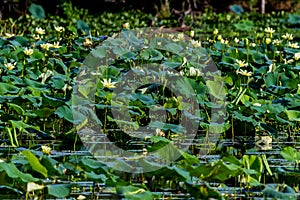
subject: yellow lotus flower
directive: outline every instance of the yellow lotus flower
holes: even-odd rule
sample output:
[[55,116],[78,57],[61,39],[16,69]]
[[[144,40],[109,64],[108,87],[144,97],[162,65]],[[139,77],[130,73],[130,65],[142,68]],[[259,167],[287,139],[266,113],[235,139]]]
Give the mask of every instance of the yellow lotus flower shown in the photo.
[[249,41],[248,38],[245,38],[245,43],[247,47],[249,45]]
[[248,66],[248,63],[244,62],[246,61],[243,61],[236,59],[236,63],[237,63],[239,67],[244,67]]
[[108,89],[112,88],[116,88],[116,86],[115,86],[117,82],[111,82],[111,78],[107,79],[109,80],[105,79],[102,81],[101,82],[105,88],[109,88]]
[[31,49],[25,48],[24,50],[24,54],[28,56],[32,55],[33,53],[33,49]]
[[195,67],[190,67],[189,70],[189,75],[192,76],[199,76],[203,75],[203,74],[200,69],[194,68]]
[[267,33],[271,33],[270,34],[275,32],[276,31],[272,28],[268,27],[263,30]]
[[164,137],[165,135],[165,134],[161,129],[157,128],[156,131],[156,136],[159,136]]
[[239,39],[235,37],[234,40],[234,41],[237,45],[239,43]]
[[237,74],[240,74],[244,76],[249,76],[247,77],[252,76],[252,72],[248,72],[247,70],[238,69],[237,72]]
[[231,15],[229,14],[226,15],[226,20],[229,21],[231,20]]
[[222,38],[220,41],[220,43],[224,44],[228,44],[228,40]]
[[262,105],[259,103],[255,103],[252,105],[260,107]]
[[273,40],[272,43],[276,46],[277,46],[282,43],[282,41],[277,39]]
[[61,46],[60,47],[59,42],[54,42],[52,46],[54,48],[60,48]]
[[201,42],[197,40],[191,40],[192,45],[197,48],[201,46]]
[[88,38],[85,38],[85,41],[83,43],[84,46],[88,46],[92,45],[92,39]]
[[266,44],[270,44],[272,40],[270,38],[266,38],[265,40]]
[[72,88],[70,85],[66,84],[65,85],[62,89],[65,93],[67,90],[71,90]]
[[298,53],[295,53],[294,58],[297,62],[300,58],[300,52],[296,52]]
[[33,33],[33,37],[36,41],[37,40],[41,39],[40,35],[34,34]]
[[299,47],[298,43],[291,43],[289,42],[288,46],[292,48],[299,48]]
[[282,59],[284,60],[284,64],[290,64],[294,62],[294,60],[292,59],[287,60],[286,58]]
[[43,35],[41,34],[45,34],[45,30],[39,27],[38,26],[35,30],[38,34]]
[[49,43],[46,43],[39,45],[42,46],[40,47],[48,51],[49,49],[49,48],[53,47],[53,45]]
[[60,26],[54,26],[54,27],[57,32],[61,32],[65,31],[65,28]]
[[143,155],[147,155],[148,152],[146,148],[144,148],[142,149]]
[[276,31],[275,30],[269,27],[267,27],[267,29],[266,27],[264,31],[267,33],[269,33],[271,38],[272,38],[272,34]]
[[214,29],[213,34],[216,35],[218,34],[218,29]]
[[27,185],[27,190],[28,194],[30,192],[32,192],[36,190],[40,190],[44,188],[45,186],[44,185],[40,185],[33,182],[28,182]]
[[194,37],[195,33],[193,30],[191,31],[190,32],[190,37]]
[[14,63],[7,63],[3,65],[9,70],[13,70],[15,67],[17,63],[16,62]]
[[5,33],[5,36],[8,38],[14,37],[15,35],[16,34]]
[[[173,39],[175,35],[173,34],[168,34],[168,37],[171,39]],[[156,36],[155,35],[155,37],[156,37]]]
[[218,35],[217,40],[221,40],[222,38],[222,36],[220,35]]
[[283,38],[287,40],[291,40],[289,41],[293,40],[293,37],[295,37],[291,34],[287,33],[284,35],[282,35],[282,39]]
[[46,146],[42,145],[41,148],[42,148],[42,152],[45,154],[50,154],[51,150],[52,149],[48,146]]
[[181,41],[184,39],[184,34],[183,33],[179,33],[177,36],[177,38],[180,42]]
[[123,24],[123,28],[128,29],[130,28],[130,24],[127,22]]
[[79,195],[76,200],[83,200],[87,198],[83,195]]
[[268,73],[271,72],[275,71],[276,67],[277,66],[273,63],[269,65]]

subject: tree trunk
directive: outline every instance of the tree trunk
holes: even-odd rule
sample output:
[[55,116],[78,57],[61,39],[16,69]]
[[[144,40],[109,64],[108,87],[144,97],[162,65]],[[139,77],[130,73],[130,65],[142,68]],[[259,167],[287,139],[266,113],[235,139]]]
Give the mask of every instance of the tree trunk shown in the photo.
[[265,14],[265,0],[261,0],[261,13],[264,14]]

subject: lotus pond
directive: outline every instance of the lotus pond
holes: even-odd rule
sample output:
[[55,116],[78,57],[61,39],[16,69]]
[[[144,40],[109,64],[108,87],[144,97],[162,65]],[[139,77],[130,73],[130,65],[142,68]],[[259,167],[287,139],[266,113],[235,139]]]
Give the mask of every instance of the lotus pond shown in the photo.
[[[185,19],[187,24],[193,22],[191,30],[182,33],[174,32],[163,37],[156,28],[150,38],[140,39],[146,35],[141,29],[150,26],[154,16],[136,11],[128,11],[115,14],[109,13],[93,16],[83,9],[70,8],[71,4],[65,4],[65,17],[51,16],[41,19],[34,13],[15,19],[0,20],[0,199],[242,199],[246,198],[261,199],[300,199],[300,56],[300,15],[296,13],[274,12],[263,15],[255,13],[235,13],[217,14],[210,11]],[[180,94],[192,94],[187,96],[174,94],[165,85],[147,84],[145,73],[158,80],[169,77]],[[158,19],[152,26],[170,28],[179,26],[178,20]],[[183,115],[190,124],[196,122],[195,135],[185,138],[191,134],[184,131],[180,119]],[[120,92],[121,98],[115,99],[115,92],[129,71],[135,73]],[[131,157],[123,156],[117,152],[105,149],[111,142],[130,153]],[[165,112],[164,124],[149,117],[149,113],[158,116]],[[165,164],[159,159],[169,157],[171,153],[178,155],[171,163]],[[138,133],[139,128],[148,126],[153,134]],[[161,151],[149,160],[143,158],[166,146],[166,151]],[[123,112],[129,112],[128,121],[116,115]],[[155,73],[153,66],[162,65],[160,73]],[[103,60],[112,52],[117,55],[113,59]],[[212,60],[216,69],[206,70]],[[127,135],[123,127],[136,132]],[[129,94],[134,86],[140,86],[137,91]],[[137,35],[131,35],[131,30],[138,30]],[[147,72],[138,66],[148,66]],[[138,173],[138,168],[158,170],[142,170]],[[196,112],[186,113],[196,108]],[[147,45],[139,48],[140,43]],[[90,70],[89,65],[96,66]]]

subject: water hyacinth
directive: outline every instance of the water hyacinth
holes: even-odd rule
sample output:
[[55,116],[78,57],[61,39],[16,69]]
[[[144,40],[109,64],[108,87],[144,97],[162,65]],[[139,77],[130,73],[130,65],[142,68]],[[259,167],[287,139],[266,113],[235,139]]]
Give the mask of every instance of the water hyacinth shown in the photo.
[[101,82],[105,88],[109,88],[108,89],[112,88],[116,88],[116,86],[117,82],[111,82],[111,78],[107,79],[103,79],[103,81],[101,81]]

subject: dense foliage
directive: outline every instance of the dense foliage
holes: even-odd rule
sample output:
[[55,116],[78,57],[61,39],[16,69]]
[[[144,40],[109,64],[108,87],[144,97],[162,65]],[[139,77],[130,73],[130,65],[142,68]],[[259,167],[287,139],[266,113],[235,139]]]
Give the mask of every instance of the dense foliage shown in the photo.
[[[140,12],[128,11],[115,14],[105,12],[99,16],[93,16],[83,9],[73,8],[71,4],[64,4],[64,18],[57,16],[43,16],[40,7],[33,7],[30,15],[25,15],[15,20],[9,19],[0,21],[1,28],[0,33],[0,152],[0,185],[1,195],[7,193],[17,198],[66,197],[80,199],[110,194],[111,198],[124,197],[131,199],[148,199],[170,197],[202,199],[210,197],[222,199],[230,196],[226,189],[233,187],[243,188],[242,193],[249,196],[253,195],[252,191],[259,191],[256,195],[283,199],[296,199],[299,194],[300,162],[299,143],[300,99],[300,15],[281,12],[274,12],[264,15],[253,13],[235,13],[217,14],[208,9],[200,15],[186,16],[185,25],[192,24],[191,30],[185,32],[189,37],[179,34],[175,34],[166,40],[161,41],[165,48],[154,46],[130,52],[128,46],[118,48],[118,59],[106,67],[100,74],[99,81],[89,80],[83,84],[77,79],[83,72],[86,57],[92,52],[98,58],[102,58],[105,54],[99,46],[111,47],[110,38],[118,38],[117,33],[127,34],[126,29],[146,27],[153,22],[155,27],[179,27],[183,22],[172,19],[159,19],[153,20],[154,16]],[[156,171],[138,174],[123,173],[113,170],[119,166],[131,168],[122,158],[106,163],[96,159],[86,151],[76,132],[88,123],[82,115],[87,115],[98,125],[107,130],[114,130],[118,121],[112,118],[110,101],[113,97],[113,89],[121,80],[122,75],[128,70],[144,63],[160,63],[177,71],[189,81],[197,95],[200,116],[190,116],[199,118],[199,133],[213,132],[219,136],[221,141],[230,138],[234,144],[235,136],[257,136],[263,144],[257,143],[252,145],[228,146],[221,142],[203,147],[200,142],[205,143],[205,138],[196,138],[187,152],[178,151],[182,156],[169,166],[162,166],[158,163],[146,162],[142,164],[161,168]],[[146,112],[157,100],[167,110],[171,121],[188,105],[181,103],[179,97],[144,92],[136,96],[130,107],[130,111],[135,121],[121,122],[129,125],[140,126],[147,120]],[[157,135],[127,144],[132,138],[117,131],[106,132],[121,148],[133,149],[143,155],[180,138],[180,127],[170,122],[169,126],[157,131]],[[191,55],[188,60],[179,52],[184,48],[183,40],[189,42],[189,50],[200,55],[204,49],[222,73],[214,80],[224,83],[219,91],[219,86],[205,81],[201,75],[204,66],[195,64],[195,58]],[[226,112],[219,115],[224,120],[219,125],[212,120],[211,114],[215,104],[209,102],[211,98],[222,99],[225,95],[227,100],[221,105],[226,107]],[[91,91],[95,93],[95,116],[93,110],[86,107],[73,110],[74,101],[84,102]],[[268,140],[278,141],[282,132],[289,145],[276,148],[278,154],[267,154],[271,151]],[[287,164],[273,167],[269,164],[270,159],[278,159]],[[213,159],[199,153],[208,148],[211,154],[220,154]],[[82,98],[74,100],[74,93]]]

